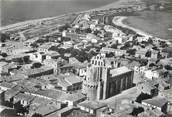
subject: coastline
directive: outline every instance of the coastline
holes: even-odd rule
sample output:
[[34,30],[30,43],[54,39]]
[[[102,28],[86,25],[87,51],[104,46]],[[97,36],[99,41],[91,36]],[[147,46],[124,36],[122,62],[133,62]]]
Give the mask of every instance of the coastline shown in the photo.
[[125,16],[116,16],[118,17],[114,17],[112,22],[116,25],[126,28],[130,29],[134,31],[140,35],[150,38],[148,37],[154,37],[158,40],[165,41],[166,41],[168,45],[172,45],[171,44],[170,40],[164,39],[157,37],[156,38],[155,36],[151,34],[136,28],[128,25],[124,23],[124,19],[125,20],[128,18]]
[[30,24],[35,23],[46,20],[51,20],[51,19],[63,17],[63,16],[75,13],[76,14],[88,12],[99,10],[101,10],[113,8],[118,8],[126,6],[126,3],[124,6],[123,2],[124,3],[127,1],[125,0],[117,0],[109,4],[102,6],[92,9],[82,11],[76,12],[69,12],[68,14],[64,14],[56,16],[43,18],[33,19],[20,22],[12,24],[6,25],[7,26],[3,26],[1,27],[0,25],[0,31],[7,30],[9,29],[18,27],[23,26]]

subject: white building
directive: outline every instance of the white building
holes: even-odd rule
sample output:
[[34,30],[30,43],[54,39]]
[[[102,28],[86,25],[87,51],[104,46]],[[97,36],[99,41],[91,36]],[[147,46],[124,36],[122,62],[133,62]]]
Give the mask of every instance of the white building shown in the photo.
[[143,73],[145,73],[145,77],[152,80],[154,78],[159,78],[159,73],[156,71],[148,70]]

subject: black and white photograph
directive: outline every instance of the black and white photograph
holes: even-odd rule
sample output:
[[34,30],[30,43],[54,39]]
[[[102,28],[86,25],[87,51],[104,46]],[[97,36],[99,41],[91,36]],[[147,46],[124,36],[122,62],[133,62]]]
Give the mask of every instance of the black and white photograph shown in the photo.
[[0,117],[172,117],[172,0],[0,0]]

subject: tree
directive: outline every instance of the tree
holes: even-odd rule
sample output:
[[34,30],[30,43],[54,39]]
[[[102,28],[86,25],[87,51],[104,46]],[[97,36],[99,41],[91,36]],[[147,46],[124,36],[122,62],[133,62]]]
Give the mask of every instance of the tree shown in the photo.
[[110,46],[112,47],[110,48],[117,49],[117,44],[114,44]]
[[151,51],[147,51],[145,55],[147,57],[151,57]]
[[85,33],[91,33],[93,31],[89,28],[88,27],[85,31]]
[[150,38],[149,37],[148,42],[149,44],[153,44],[153,40]]
[[8,56],[7,53],[1,53],[0,55],[3,57],[7,57]]
[[107,53],[107,57],[114,57],[114,55],[111,51],[108,55]]
[[33,48],[35,48],[39,47],[37,43],[33,43],[29,45]]
[[136,108],[133,108],[133,110],[131,114],[130,112],[131,115],[136,116],[140,113],[144,111],[144,108],[140,107]]
[[141,103],[141,101],[147,99],[151,98],[151,96],[147,94],[142,93],[136,98],[136,102]]
[[59,31],[61,32],[65,30],[66,30],[71,27],[69,24],[65,24],[65,25],[59,27]]
[[0,33],[0,42],[5,42],[5,41],[10,39],[10,36],[8,34],[4,33]]
[[166,70],[172,70],[172,66],[168,65],[164,66]]
[[128,53],[131,55],[135,55],[136,51],[136,49],[131,49],[127,50],[127,54]]

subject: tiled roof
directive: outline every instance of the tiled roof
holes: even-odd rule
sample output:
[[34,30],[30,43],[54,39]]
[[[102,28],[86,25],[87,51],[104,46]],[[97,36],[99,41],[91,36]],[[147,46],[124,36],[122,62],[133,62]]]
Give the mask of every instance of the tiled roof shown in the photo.
[[124,66],[116,69],[114,69],[110,70],[110,75],[111,73],[112,77],[124,74],[125,73],[132,71],[133,70],[128,69],[128,68]]

